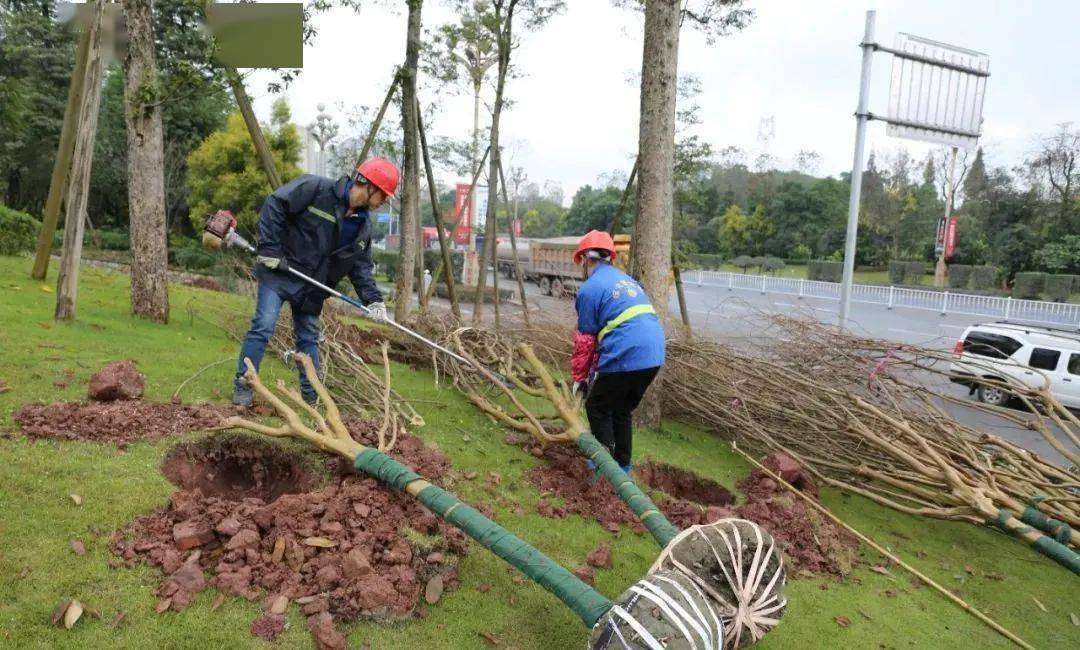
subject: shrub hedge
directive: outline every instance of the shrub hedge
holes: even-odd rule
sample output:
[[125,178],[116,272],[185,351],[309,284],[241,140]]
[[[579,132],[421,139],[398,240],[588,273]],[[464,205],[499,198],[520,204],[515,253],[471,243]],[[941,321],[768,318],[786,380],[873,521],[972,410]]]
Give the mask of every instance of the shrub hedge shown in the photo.
[[1045,286],[1047,274],[1038,272],[1020,272],[1016,274],[1012,291],[1012,297],[1022,299],[1039,299],[1040,295],[1043,291]]
[[0,255],[15,255],[23,253],[32,252],[36,249],[36,240],[41,226],[40,222],[29,214],[0,205]]

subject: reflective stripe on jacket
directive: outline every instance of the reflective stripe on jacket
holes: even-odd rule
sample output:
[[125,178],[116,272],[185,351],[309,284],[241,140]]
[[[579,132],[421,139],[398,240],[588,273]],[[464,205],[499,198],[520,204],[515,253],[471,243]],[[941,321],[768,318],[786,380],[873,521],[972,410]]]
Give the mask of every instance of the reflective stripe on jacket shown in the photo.
[[664,362],[665,346],[665,335],[655,311],[643,289],[635,280],[610,264],[602,263],[594,269],[593,273],[579,288],[576,303],[579,332],[598,336],[599,372],[627,372],[661,366]]
[[[275,190],[264,202],[257,225],[258,255],[266,257],[286,258],[290,266],[331,287],[335,287],[342,278],[349,277],[364,305],[383,300],[373,277],[374,264],[370,254],[372,226],[366,210],[347,216],[349,179],[344,175],[337,180],[313,175],[302,175]],[[271,270],[257,264],[255,273],[258,280],[267,284],[285,299],[296,305],[305,313],[319,314],[328,294],[288,274]],[[340,224],[346,218],[359,220],[353,239],[343,245]]]

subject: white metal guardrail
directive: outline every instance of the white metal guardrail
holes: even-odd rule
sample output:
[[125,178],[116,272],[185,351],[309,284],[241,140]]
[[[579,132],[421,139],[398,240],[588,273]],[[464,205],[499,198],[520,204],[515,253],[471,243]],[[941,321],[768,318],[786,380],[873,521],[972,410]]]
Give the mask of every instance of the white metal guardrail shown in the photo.
[[[934,310],[942,314],[965,314],[1059,325],[1080,326],[1080,304],[1014,299],[1010,297],[1000,297],[879,285],[855,284],[852,289],[852,301],[861,303],[885,305],[889,309],[895,307]],[[756,291],[822,299],[840,300],[840,284],[837,283],[703,270],[683,271],[684,281],[693,285]]]

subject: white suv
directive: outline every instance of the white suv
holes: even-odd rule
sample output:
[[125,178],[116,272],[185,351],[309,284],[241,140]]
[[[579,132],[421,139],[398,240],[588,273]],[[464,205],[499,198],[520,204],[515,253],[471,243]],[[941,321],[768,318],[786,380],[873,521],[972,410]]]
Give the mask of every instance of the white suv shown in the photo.
[[1004,382],[1016,381],[1035,389],[1042,388],[1048,384],[1053,396],[1063,405],[1071,409],[1080,409],[1080,331],[1057,329],[1000,322],[970,326],[965,331],[953,350],[954,362],[950,365],[951,381],[971,387],[981,401],[993,405],[1003,405],[1010,400],[1009,392],[1002,387],[979,383],[975,378],[1000,380]]

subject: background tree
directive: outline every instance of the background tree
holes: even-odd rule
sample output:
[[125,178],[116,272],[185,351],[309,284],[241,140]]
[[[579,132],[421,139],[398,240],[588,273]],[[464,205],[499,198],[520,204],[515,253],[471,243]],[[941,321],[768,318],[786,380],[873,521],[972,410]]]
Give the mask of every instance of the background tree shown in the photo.
[[[249,234],[253,232],[262,203],[268,193],[265,176],[242,117],[238,112],[230,115],[224,129],[213,133],[188,156],[187,182],[191,227],[201,230],[205,217],[219,209],[229,209],[236,215],[240,227]],[[290,113],[285,99],[279,99],[274,103],[272,124],[263,127],[277,168],[287,181],[301,174],[299,164],[301,144],[296,126],[289,122]]]
[[1042,220],[1041,234],[1048,239],[1056,239],[1067,233],[1080,232],[1080,211],[1077,204],[1080,193],[1080,130],[1073,128],[1072,123],[1062,123],[1056,132],[1040,138],[1037,149],[1027,162],[1032,178],[1045,190],[1048,201],[1056,204],[1055,209],[1046,213],[1054,215]]
[[165,206],[163,128],[160,101],[162,91],[155,64],[153,23],[150,0],[123,0],[128,39],[124,64],[125,80],[124,89],[127,138],[130,235],[131,247],[131,308],[135,315],[159,322],[168,322],[169,313],[167,266],[168,262]]
[[480,270],[474,300],[473,322],[480,322],[482,315],[483,295],[488,273],[486,264],[494,259],[498,202],[498,171],[501,166],[501,153],[499,136],[500,120],[505,101],[504,93],[510,69],[511,54],[516,45],[514,28],[516,15],[520,21],[519,28],[528,31],[538,29],[565,7],[561,0],[491,0],[491,11],[481,17],[481,22],[495,42],[497,58],[497,69],[489,135],[488,203],[484,251],[480,258]]

